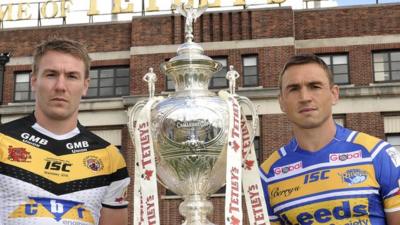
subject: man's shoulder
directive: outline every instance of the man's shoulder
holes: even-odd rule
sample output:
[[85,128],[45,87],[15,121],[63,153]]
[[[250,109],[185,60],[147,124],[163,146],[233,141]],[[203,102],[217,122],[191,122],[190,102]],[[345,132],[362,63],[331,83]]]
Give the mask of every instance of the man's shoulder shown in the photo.
[[362,147],[368,151],[369,152],[371,152],[376,149],[379,145],[388,143],[379,138],[369,134],[363,132],[353,131],[354,133],[353,137],[347,141],[355,144],[356,144]]
[[81,139],[82,138],[87,139],[95,143],[97,143],[103,146],[108,146],[112,144],[106,140],[105,139],[101,137],[97,134],[91,131],[85,127],[79,124],[78,127],[80,131],[79,135]]
[[27,116],[20,118],[10,121],[9,121],[5,123],[0,125],[0,132],[3,133],[5,132],[14,130],[19,129],[23,129],[28,126],[33,124],[30,118],[30,116]]
[[283,159],[286,155],[284,154],[282,154],[282,150],[283,150],[285,146],[282,146],[280,149],[276,150],[262,163],[260,167],[265,173],[268,173],[273,166],[279,161]]

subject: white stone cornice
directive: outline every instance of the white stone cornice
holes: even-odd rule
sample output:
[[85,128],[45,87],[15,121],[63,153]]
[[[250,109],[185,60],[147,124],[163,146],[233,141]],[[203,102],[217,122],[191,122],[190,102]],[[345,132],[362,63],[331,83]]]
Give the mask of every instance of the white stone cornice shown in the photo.
[[382,35],[372,36],[350,37],[330,38],[320,39],[298,40],[295,41],[295,49],[310,48],[334,47],[344,46],[363,45],[382,44],[399,43],[400,35]]
[[[109,60],[128,59],[130,59],[130,52],[128,51],[113,51],[111,52],[97,52],[89,53],[89,55],[92,60],[92,61]],[[33,57],[10,57],[10,62],[5,65],[8,66],[27,65],[31,65],[33,62]]]
[[[245,40],[231,41],[211,42],[207,42],[197,43],[202,46],[205,51],[212,50],[222,50],[233,49],[254,48],[258,48],[280,46],[287,46],[294,45],[294,37],[286,37],[284,38],[273,38],[259,39]],[[152,54],[169,53],[173,53],[177,51],[179,45],[155,45],[151,46],[139,46],[131,47],[131,55],[143,55]]]
[[114,51],[110,52],[97,52],[91,53],[89,54],[92,60],[92,61],[107,60],[111,60],[126,59],[130,59],[130,52],[128,51]]

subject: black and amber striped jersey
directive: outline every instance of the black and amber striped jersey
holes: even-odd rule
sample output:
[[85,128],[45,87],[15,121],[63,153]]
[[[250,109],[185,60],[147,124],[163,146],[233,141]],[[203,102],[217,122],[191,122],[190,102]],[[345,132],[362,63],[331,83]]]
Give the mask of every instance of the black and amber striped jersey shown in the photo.
[[300,225],[385,225],[385,212],[400,211],[400,192],[399,188],[400,176],[400,153],[387,142],[363,133],[349,130],[338,125],[335,137],[328,145],[316,152],[311,152],[301,149],[294,138],[288,144],[272,154],[270,158],[261,165],[262,180],[270,217],[271,224]]
[[69,225],[91,225],[98,224],[101,207],[120,208],[128,207],[125,197],[127,187],[130,181],[124,159],[118,149],[78,124],[78,134],[62,140],[58,140],[33,128],[36,123],[35,116],[31,115],[5,124],[0,127],[0,225]]

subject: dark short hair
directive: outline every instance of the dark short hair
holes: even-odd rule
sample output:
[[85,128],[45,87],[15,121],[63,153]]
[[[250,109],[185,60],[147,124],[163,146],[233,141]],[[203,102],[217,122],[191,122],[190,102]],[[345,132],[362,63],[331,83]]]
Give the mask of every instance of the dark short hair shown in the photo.
[[83,61],[85,68],[85,78],[88,78],[89,74],[91,60],[87,51],[86,46],[77,41],[72,40],[65,38],[55,37],[57,38],[52,38],[45,41],[39,44],[35,49],[33,55],[33,61],[32,70],[35,75],[38,72],[39,62],[46,52],[51,51],[55,51],[57,52],[69,54]]
[[299,54],[293,56],[287,61],[279,75],[279,87],[281,92],[282,90],[282,78],[287,69],[288,69],[293,66],[314,63],[320,66],[326,73],[329,81],[329,85],[331,86],[334,84],[333,77],[331,71],[327,65],[322,59],[317,56],[313,54]]

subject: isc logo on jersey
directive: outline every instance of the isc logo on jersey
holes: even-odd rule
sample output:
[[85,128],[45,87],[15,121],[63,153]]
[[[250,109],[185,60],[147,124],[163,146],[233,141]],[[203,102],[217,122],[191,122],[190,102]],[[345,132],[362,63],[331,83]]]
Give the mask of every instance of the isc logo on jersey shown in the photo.
[[329,155],[329,161],[332,162],[349,161],[355,161],[361,159],[362,159],[362,151],[360,150],[351,152],[343,153],[333,153]]
[[57,221],[74,221],[74,224],[80,224],[84,225],[89,224],[94,224],[94,220],[91,212],[84,207],[84,203],[74,201],[57,199],[45,198],[33,197],[29,197],[29,202],[25,204],[19,206],[8,218],[27,218],[31,217],[36,218],[51,218]]
[[332,207],[326,208],[320,208],[314,211],[305,211],[300,209],[300,213],[295,214],[290,216],[291,220],[285,213],[281,215],[281,218],[284,222],[284,224],[295,225],[302,225],[325,224],[330,225],[340,221],[340,224],[360,224],[358,225],[366,224],[370,224],[369,219],[365,217],[368,213],[368,205],[361,204],[357,204],[351,205],[349,201],[343,201],[338,204],[332,204]]
[[286,174],[297,170],[302,169],[302,161],[301,161],[280,167],[278,167],[274,168],[274,174],[277,175]]

